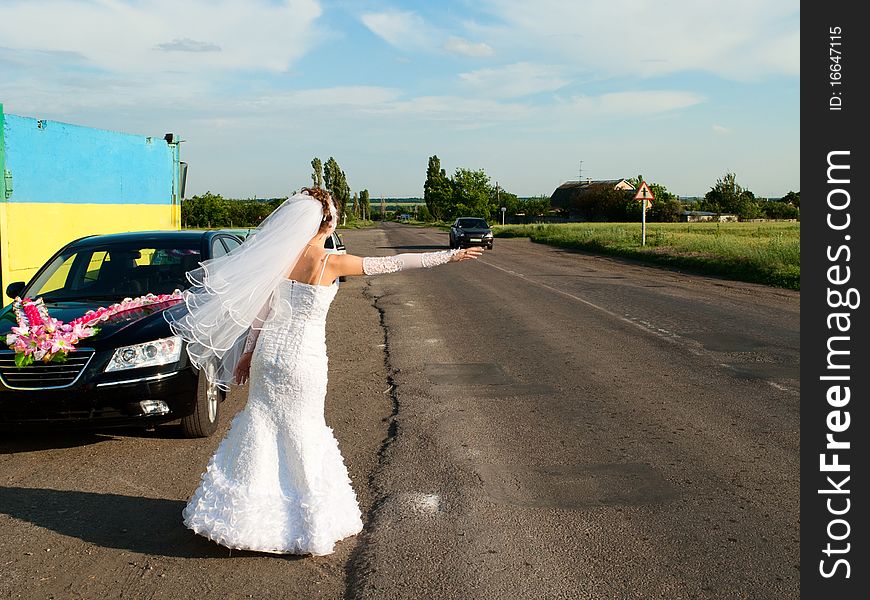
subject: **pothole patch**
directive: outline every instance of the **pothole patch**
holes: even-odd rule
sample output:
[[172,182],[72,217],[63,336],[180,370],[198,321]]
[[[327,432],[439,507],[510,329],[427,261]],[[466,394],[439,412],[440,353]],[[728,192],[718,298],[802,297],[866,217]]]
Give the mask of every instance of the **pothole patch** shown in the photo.
[[645,505],[665,503],[676,497],[677,492],[658,472],[648,465],[641,463],[602,463],[582,465],[558,465],[537,467],[481,465],[477,468],[487,493],[495,502],[528,507],[542,507],[575,510],[599,506],[630,505]]
[[439,494],[418,492],[403,492],[397,495],[398,502],[401,507],[416,514],[435,514],[442,511],[442,501]]

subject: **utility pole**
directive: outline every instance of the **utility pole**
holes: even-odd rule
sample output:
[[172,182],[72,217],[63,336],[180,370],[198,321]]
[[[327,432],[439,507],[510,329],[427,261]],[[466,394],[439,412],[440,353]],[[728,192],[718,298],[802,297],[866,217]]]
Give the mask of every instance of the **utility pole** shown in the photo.
[[505,212],[502,208],[500,202],[500,191],[499,184],[497,181],[495,186],[497,198],[497,204],[501,213],[502,219],[502,225],[504,225]]
[[582,166],[583,162],[581,159],[579,162],[579,167],[578,182],[581,182],[582,180]]

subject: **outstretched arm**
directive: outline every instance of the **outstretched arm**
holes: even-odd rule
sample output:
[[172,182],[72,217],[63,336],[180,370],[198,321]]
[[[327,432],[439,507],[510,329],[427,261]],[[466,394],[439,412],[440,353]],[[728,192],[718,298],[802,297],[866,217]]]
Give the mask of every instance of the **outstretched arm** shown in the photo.
[[478,258],[483,252],[482,248],[473,247],[468,249],[415,253],[403,253],[391,256],[381,257],[362,257],[351,255],[334,255],[330,261],[333,271],[333,277],[344,276],[385,274],[410,269],[429,268],[450,262],[456,262]]

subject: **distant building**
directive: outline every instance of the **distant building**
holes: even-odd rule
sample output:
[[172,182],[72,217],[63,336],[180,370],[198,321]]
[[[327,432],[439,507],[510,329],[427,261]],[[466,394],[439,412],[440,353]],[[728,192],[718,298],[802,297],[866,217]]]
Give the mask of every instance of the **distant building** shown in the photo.
[[625,179],[614,179],[612,180],[599,180],[569,181],[562,184],[555,190],[551,196],[551,209],[556,210],[570,212],[574,206],[580,205],[577,201],[590,194],[608,190],[633,190],[636,188]]
[[705,211],[683,211],[680,215],[680,220],[683,222],[738,222],[738,215],[727,213],[720,213]]

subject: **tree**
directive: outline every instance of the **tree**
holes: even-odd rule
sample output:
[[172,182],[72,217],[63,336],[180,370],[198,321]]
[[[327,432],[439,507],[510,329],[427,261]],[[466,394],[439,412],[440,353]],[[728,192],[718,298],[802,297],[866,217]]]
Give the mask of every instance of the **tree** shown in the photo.
[[495,187],[491,187],[490,194],[490,204],[491,206],[490,213],[493,218],[500,218],[501,212],[501,207],[506,207],[506,214],[515,215],[519,210],[520,202],[516,194],[511,193],[500,186],[497,183]]
[[510,209],[507,214],[523,214],[530,217],[539,216],[546,216],[551,209],[551,202],[550,197],[542,196],[541,197],[518,200],[516,213],[510,213]]
[[760,214],[758,205],[752,192],[741,187],[736,181],[735,173],[728,172],[723,177],[718,179],[715,185],[708,191],[702,204],[702,210],[707,210],[719,213],[730,213],[735,214],[742,219],[754,218]]
[[370,219],[370,197],[369,192],[366,188],[359,193],[361,214],[363,219]]
[[759,202],[759,208],[764,217],[770,219],[800,219],[800,211],[798,207],[790,203],[781,200],[777,201],[770,200],[768,201]]
[[800,207],[800,192],[789,191],[786,195],[778,201],[789,204],[799,209]]
[[453,191],[451,183],[445,172],[441,167],[440,160],[436,154],[429,158],[428,163],[426,180],[424,184],[424,201],[429,212],[435,220],[443,220],[448,219],[453,197]]
[[208,228],[225,226],[229,224],[231,215],[227,200],[218,194],[213,194],[209,191],[202,195],[190,198],[182,203],[182,222],[188,227],[199,227]]
[[463,168],[457,168],[452,178],[453,188],[453,204],[447,218],[456,218],[462,216],[472,216],[490,219],[494,201],[493,187],[489,185],[489,178],[482,169],[475,171]]
[[352,200],[353,200],[352,207],[352,214],[354,218],[358,218],[359,214],[359,198],[358,193],[354,192]]
[[417,218],[422,221],[427,222],[435,221],[434,219],[429,211],[428,207],[422,204],[417,212]]
[[311,164],[314,170],[311,177],[313,182],[314,187],[318,188],[322,187],[323,183],[323,166],[321,160],[316,157],[312,160]]
[[350,199],[350,189],[346,177],[334,157],[330,157],[324,165],[324,173],[323,178],[324,182],[324,186],[330,193],[336,202],[339,214],[343,214],[346,210],[346,206]]

